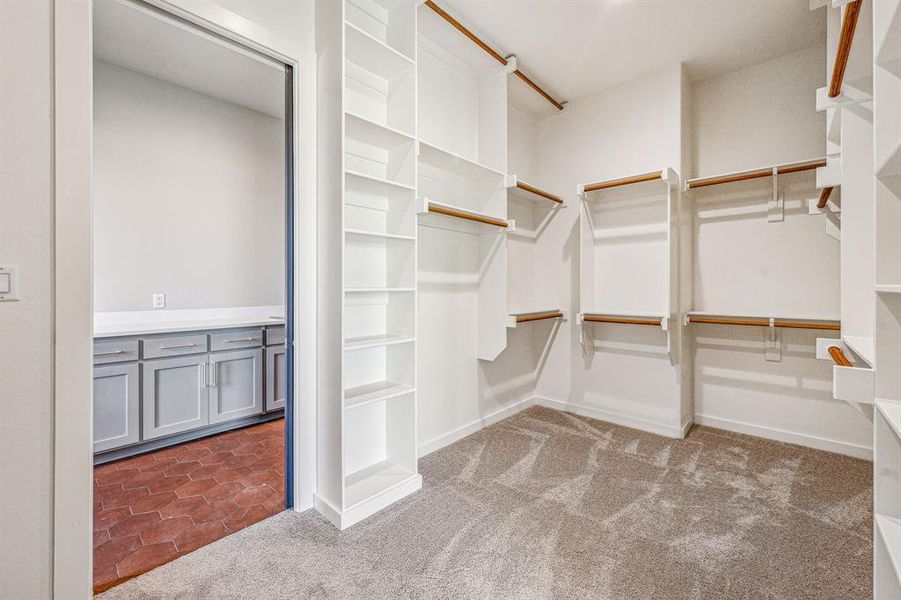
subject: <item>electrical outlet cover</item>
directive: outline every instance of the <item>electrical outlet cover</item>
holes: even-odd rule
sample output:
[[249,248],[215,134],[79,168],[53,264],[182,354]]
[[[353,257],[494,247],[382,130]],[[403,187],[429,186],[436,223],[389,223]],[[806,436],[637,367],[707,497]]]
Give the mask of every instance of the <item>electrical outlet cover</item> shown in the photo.
[[166,301],[164,293],[155,293],[152,297],[153,308],[165,308]]

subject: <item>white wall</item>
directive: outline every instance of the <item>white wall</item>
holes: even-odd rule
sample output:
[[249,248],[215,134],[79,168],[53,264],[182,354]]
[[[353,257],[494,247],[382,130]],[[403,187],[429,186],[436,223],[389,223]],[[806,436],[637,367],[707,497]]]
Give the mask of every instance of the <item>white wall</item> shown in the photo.
[[[787,189],[785,222],[767,223],[766,202],[771,193],[771,179],[723,186],[692,192],[694,224],[694,309],[793,317],[839,317],[839,241],[826,235],[823,215],[809,215],[803,200],[816,196],[812,174],[783,177]],[[815,337],[830,337],[827,332],[781,330],[783,356],[779,362],[766,361],[763,354],[764,329],[701,325],[691,327],[694,350],[694,397],[696,422],[863,456],[871,444],[871,422],[867,415],[831,397],[831,362],[815,360]],[[825,118],[815,111],[815,90],[825,82],[825,47],[816,46],[693,85],[693,177],[825,156]]]
[[[554,221],[536,249],[534,285],[540,302],[551,306],[564,305],[574,317],[579,310],[579,214],[581,202],[575,192],[578,184],[658,170],[667,165],[679,170],[681,159],[681,68],[673,66],[651,75],[568,104],[565,112],[544,122],[537,141],[541,151],[537,166],[542,182],[565,195],[568,205]],[[674,433],[680,421],[679,369],[671,363],[666,351],[666,336],[660,330],[647,326],[590,325],[599,345],[595,353],[583,356],[579,340],[580,326],[572,319],[563,326],[538,383],[537,395],[603,419]]]
[[53,129],[50,67],[52,58],[52,4],[47,1],[0,3],[0,173],[0,214],[0,262],[20,267],[20,301],[0,304],[0,492],[0,596],[27,600],[51,597],[52,525],[53,389],[53,199]]
[[153,293],[165,292],[169,309],[281,305],[284,301],[284,121],[99,61],[95,62],[94,215],[94,303],[96,312],[150,310]]

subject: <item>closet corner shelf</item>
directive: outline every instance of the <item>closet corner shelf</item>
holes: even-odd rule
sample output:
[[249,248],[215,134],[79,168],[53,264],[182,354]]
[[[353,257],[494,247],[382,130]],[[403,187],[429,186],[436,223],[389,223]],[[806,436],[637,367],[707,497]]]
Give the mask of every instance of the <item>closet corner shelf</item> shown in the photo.
[[840,320],[831,318],[805,317],[797,318],[777,317],[761,315],[735,314],[704,311],[690,311],[685,314],[685,323],[744,326],[770,327],[796,329],[826,330],[831,331],[840,331],[841,327]]
[[350,351],[371,348],[411,343],[415,341],[415,338],[411,336],[389,334],[385,335],[381,335],[365,336],[345,339],[344,347],[345,351]]
[[561,309],[544,309],[546,310],[525,311],[513,312],[509,314],[508,328],[515,328],[520,323],[525,323],[546,320],[566,320],[566,312]]
[[577,188],[577,192],[583,200],[587,198],[588,193],[619,187],[647,182],[660,181],[667,183],[671,181],[673,172],[671,168],[668,167],[660,170],[613,179],[584,184],[580,184]]
[[515,222],[511,220],[505,220],[487,214],[469,210],[444,203],[436,202],[422,197],[419,214],[435,214],[460,219],[509,231],[513,230],[515,226]]
[[359,187],[362,191],[366,191],[372,193],[378,193],[379,190],[396,189],[410,191],[416,191],[414,186],[352,170],[345,170],[345,176],[352,182],[354,187]]
[[402,466],[388,460],[386,460],[346,476],[345,481],[345,498],[346,510],[349,510],[382,494],[418,476]]
[[416,287],[348,287],[344,289],[346,294],[382,293],[411,293],[416,291]]
[[483,180],[499,179],[503,182],[505,174],[493,168],[433,144],[420,139],[418,145],[418,158],[420,162],[425,163],[442,170],[451,172],[468,179]]
[[877,293],[890,294],[901,294],[901,285],[893,284],[875,284],[875,290]]
[[867,364],[867,366],[872,368],[874,365],[874,339],[871,337],[857,336],[842,336],[842,340],[848,348],[849,348]]
[[746,170],[725,173],[713,176],[689,179],[684,182],[686,190],[760,178],[769,177],[775,174],[780,175],[813,170],[827,165],[826,157],[818,158],[755,168]]
[[364,238],[379,239],[388,242],[412,242],[417,239],[413,236],[383,233],[360,229],[345,229],[345,235],[350,238],[355,237]]
[[505,181],[505,185],[515,196],[530,200],[536,200],[540,199],[547,200],[555,204],[555,208],[565,207],[565,202],[561,197],[520,180],[516,175],[508,175]]
[[408,133],[377,122],[350,111],[345,111],[345,132],[347,136],[387,150],[393,149],[404,144],[412,144],[415,138]]
[[379,382],[365,385],[345,390],[345,394],[344,407],[347,409],[354,408],[373,403],[387,400],[414,392],[415,388],[412,386],[392,381],[386,380]]
[[901,139],[897,139],[891,151],[888,152],[876,169],[876,176],[884,180],[896,177],[901,175]]
[[874,40],[876,47],[875,55],[877,64],[891,72],[897,77],[901,78],[901,4],[895,1],[893,9],[886,4],[883,10],[892,11],[890,17],[883,16],[884,26],[877,32]]
[[892,429],[896,437],[901,441],[901,402],[882,399],[876,399],[875,404],[877,408]]
[[662,315],[626,313],[609,311],[592,310],[583,312],[579,314],[579,323],[601,323],[633,325],[654,326],[666,329],[666,317]]
[[874,517],[879,534],[888,551],[890,561],[895,572],[896,581],[901,582],[901,520],[876,513]]
[[408,71],[412,71],[415,66],[415,61],[394,49],[353,24],[345,21],[346,41],[345,55],[346,59],[364,69],[386,80],[393,80]]

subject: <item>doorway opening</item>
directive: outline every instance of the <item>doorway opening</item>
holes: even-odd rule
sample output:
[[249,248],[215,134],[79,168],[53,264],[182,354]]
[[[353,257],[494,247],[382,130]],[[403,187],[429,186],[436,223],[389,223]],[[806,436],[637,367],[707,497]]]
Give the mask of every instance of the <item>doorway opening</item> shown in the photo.
[[293,506],[293,338],[294,74],[292,68],[154,7],[132,0],[112,0],[94,4],[93,190],[94,314],[93,414],[94,450],[94,591],[102,591]]

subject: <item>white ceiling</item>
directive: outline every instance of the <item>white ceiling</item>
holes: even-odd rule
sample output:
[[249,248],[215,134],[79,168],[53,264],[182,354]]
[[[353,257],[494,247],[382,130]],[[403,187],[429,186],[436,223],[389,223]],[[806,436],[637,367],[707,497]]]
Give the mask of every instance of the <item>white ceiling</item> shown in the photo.
[[284,118],[285,79],[283,67],[251,51],[199,30],[147,6],[121,0],[94,0],[94,55],[96,59],[127,69],[278,118]]
[[809,11],[809,0],[437,0],[441,6],[472,29],[503,55],[515,54],[520,68],[559,99],[574,100],[658,70],[679,61],[685,62],[691,79],[700,80],[825,42],[825,10]]

